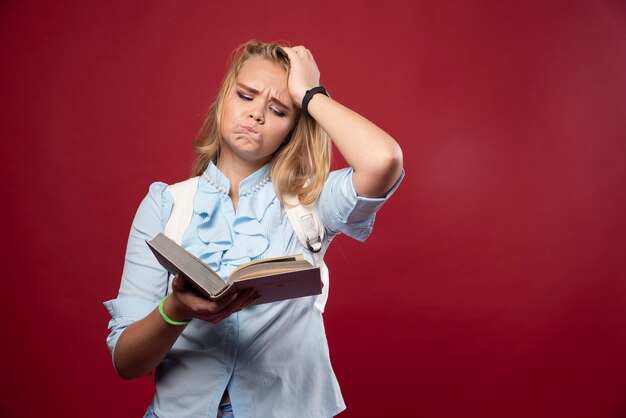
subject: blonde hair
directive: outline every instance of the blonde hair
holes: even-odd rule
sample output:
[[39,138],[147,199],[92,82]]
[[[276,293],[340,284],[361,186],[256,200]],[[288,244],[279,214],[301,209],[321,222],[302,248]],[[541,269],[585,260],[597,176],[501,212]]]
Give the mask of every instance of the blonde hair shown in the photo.
[[[283,196],[288,195],[296,195],[302,204],[310,204],[319,197],[330,169],[331,151],[330,139],[314,119],[297,110],[295,123],[287,139],[273,155],[270,168],[270,175],[279,199],[284,203]],[[210,106],[208,114],[193,144],[197,157],[192,167],[192,175],[197,176],[202,175],[211,160],[219,159],[221,139],[220,122],[223,114],[224,102],[230,93],[239,72],[245,62],[252,57],[259,57],[282,65],[287,73],[291,69],[288,56],[278,43],[267,43],[251,40],[238,47],[234,52],[231,65],[214,102]]]

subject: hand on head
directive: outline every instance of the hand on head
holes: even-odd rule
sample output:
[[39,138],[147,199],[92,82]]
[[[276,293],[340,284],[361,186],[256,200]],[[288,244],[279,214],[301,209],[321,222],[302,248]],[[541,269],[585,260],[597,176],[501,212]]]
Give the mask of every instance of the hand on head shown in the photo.
[[301,107],[302,100],[307,90],[309,90],[320,85],[320,72],[311,52],[303,46],[296,46],[292,48],[288,47],[282,47],[289,57],[290,63],[290,70],[288,78],[288,85],[289,91],[296,106]]

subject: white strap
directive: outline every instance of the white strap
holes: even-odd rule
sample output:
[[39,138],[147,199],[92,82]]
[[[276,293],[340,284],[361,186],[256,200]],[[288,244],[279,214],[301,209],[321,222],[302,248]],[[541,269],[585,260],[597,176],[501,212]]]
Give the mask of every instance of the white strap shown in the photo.
[[329,271],[323,260],[321,250],[325,234],[325,230],[319,218],[316,205],[317,204],[301,205],[297,196],[288,195],[283,197],[285,211],[289,218],[292,226],[301,244],[311,252],[316,266],[320,267],[320,272],[323,285],[322,292],[315,302],[315,306],[323,313],[328,298],[329,290]]
[[316,263],[316,266],[320,267],[320,272],[321,278],[323,285],[322,292],[317,298],[315,303],[315,307],[323,314],[326,303],[328,299],[329,291],[329,271],[320,253],[312,253]]
[[[310,250],[316,266],[320,267],[320,272],[323,285],[322,293],[316,298],[315,307],[323,313],[329,292],[329,272],[320,252],[325,234],[325,230],[319,218],[315,204],[301,205],[297,197],[293,196],[286,196],[284,207],[295,233],[304,247]],[[190,223],[193,212],[193,202],[198,185],[198,177],[194,177],[185,181],[168,186],[167,190],[172,194],[174,203],[171,214],[164,230],[164,234],[181,246],[182,236]],[[172,277],[170,277],[168,288],[171,288]]]
[[[190,223],[193,212],[193,202],[198,184],[198,177],[194,177],[184,181],[168,186],[167,190],[172,194],[173,202],[172,212],[164,229],[164,234],[181,246],[182,236]],[[171,287],[174,276],[170,274],[168,278],[167,294],[171,292]]]
[[284,207],[295,232],[303,246],[316,253],[321,250],[325,232],[324,228],[319,219],[315,203],[307,205],[302,205],[296,196],[289,195],[284,197],[285,202]]
[[184,232],[190,224],[193,211],[193,202],[198,185],[198,177],[194,177],[185,181],[168,186],[167,190],[172,194],[174,202],[171,214],[164,230],[164,234],[181,246],[182,236]]

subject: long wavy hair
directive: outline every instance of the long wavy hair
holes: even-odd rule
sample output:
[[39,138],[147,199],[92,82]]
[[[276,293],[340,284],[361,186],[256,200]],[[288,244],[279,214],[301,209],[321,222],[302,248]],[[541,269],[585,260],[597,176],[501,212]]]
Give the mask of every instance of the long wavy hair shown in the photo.
[[[330,139],[313,118],[303,114],[298,107],[295,123],[285,142],[280,146],[271,159],[270,175],[279,199],[284,203],[283,196],[288,195],[296,195],[301,203],[310,204],[319,197],[330,169],[331,149]],[[240,70],[245,62],[252,57],[259,57],[282,65],[287,73],[291,66],[288,56],[278,43],[265,43],[255,40],[251,40],[238,47],[233,54],[231,64],[215,100],[211,105],[207,116],[193,144],[197,157],[192,167],[192,175],[197,176],[202,175],[210,161],[219,159],[221,143],[220,122],[223,116],[224,101],[230,94]]]

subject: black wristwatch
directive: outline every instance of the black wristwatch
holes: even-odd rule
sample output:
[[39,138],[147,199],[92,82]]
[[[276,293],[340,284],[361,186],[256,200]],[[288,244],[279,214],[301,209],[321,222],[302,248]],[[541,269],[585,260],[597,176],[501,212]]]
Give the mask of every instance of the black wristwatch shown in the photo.
[[318,86],[309,90],[307,90],[303,98],[302,103],[301,109],[304,114],[310,117],[310,115],[307,110],[309,101],[311,100],[314,95],[320,93],[328,97],[330,97],[330,96],[326,89],[322,86]]

